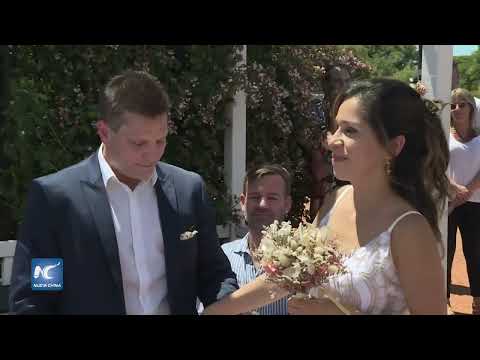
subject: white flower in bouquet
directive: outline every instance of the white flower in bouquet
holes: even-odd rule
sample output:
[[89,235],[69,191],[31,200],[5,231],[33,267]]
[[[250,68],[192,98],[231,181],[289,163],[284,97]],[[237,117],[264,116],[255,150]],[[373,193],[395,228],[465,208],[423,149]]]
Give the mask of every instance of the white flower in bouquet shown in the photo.
[[337,242],[326,227],[318,228],[311,224],[302,224],[296,229],[291,226],[290,222],[281,222],[276,221],[262,231],[263,235],[260,245],[253,255],[267,275],[267,279],[277,283],[291,292],[302,293],[307,293],[310,288],[324,285],[329,277],[346,271],[343,265],[346,255],[339,251]]

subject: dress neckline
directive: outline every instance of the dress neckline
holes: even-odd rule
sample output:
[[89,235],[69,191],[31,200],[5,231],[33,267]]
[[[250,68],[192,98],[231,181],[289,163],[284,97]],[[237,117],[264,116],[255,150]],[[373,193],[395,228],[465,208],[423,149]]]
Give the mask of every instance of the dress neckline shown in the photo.
[[[389,227],[377,235],[373,237],[368,241],[364,244],[350,251],[350,255],[352,255],[356,252],[361,249],[365,249],[369,247],[379,239],[383,237],[387,232],[390,236],[393,230],[400,220],[407,216],[411,214],[417,214],[423,216],[419,211],[410,210],[405,212],[396,218]],[[350,190],[351,186],[350,185],[347,189],[342,192],[331,208],[320,221],[320,226],[328,226],[329,221],[332,213],[346,193]]]

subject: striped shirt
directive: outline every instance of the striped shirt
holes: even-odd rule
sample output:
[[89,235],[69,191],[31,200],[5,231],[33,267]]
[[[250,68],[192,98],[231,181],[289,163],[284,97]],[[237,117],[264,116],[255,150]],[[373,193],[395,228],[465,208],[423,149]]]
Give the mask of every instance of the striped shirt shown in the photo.
[[[229,260],[233,271],[236,275],[238,284],[240,287],[256,279],[262,272],[260,269],[256,269],[253,263],[251,255],[248,246],[248,232],[245,237],[222,245],[222,248]],[[280,299],[273,303],[264,306],[256,310],[257,313],[261,315],[288,315],[287,297]]]

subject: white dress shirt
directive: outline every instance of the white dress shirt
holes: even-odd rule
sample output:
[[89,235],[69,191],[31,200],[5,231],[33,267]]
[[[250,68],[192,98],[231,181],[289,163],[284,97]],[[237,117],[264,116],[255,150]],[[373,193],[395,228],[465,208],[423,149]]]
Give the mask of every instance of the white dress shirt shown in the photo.
[[170,314],[170,309],[167,300],[167,287],[164,246],[156,193],[153,185],[158,180],[155,170],[149,180],[140,182],[133,191],[126,185],[120,182],[105,159],[103,153],[103,144],[99,148],[98,157],[102,176],[106,189],[111,210],[118,246],[126,310],[127,315],[148,314]]

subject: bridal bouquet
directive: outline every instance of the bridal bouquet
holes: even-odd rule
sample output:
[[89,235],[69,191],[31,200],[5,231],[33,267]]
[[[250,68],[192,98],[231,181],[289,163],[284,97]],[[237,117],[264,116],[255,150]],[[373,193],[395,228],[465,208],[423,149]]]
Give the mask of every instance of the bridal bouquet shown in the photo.
[[267,279],[294,293],[306,294],[313,287],[325,285],[329,277],[347,272],[343,265],[346,255],[340,252],[335,238],[329,234],[327,227],[318,228],[311,224],[302,224],[297,228],[293,228],[289,222],[275,222],[263,230],[263,235],[260,245],[253,255],[267,275]]

